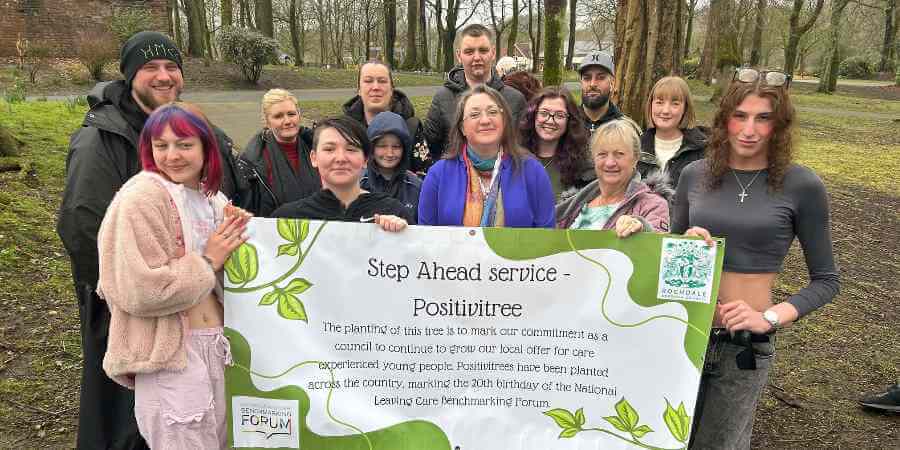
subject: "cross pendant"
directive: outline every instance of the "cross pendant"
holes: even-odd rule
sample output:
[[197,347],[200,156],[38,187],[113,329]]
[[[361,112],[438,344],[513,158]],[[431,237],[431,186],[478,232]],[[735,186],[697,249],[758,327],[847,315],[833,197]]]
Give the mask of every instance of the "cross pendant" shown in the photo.
[[743,203],[746,196],[747,198],[748,194],[744,191],[737,195],[740,197],[740,203]]

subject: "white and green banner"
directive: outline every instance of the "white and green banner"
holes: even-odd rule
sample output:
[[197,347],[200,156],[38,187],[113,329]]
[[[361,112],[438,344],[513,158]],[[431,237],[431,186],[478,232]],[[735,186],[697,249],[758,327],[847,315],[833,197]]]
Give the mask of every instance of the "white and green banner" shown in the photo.
[[372,224],[253,219],[248,232],[252,238],[226,263],[226,329],[235,364],[225,370],[230,442],[237,448],[273,448],[382,450],[567,449],[679,449],[687,446],[699,378],[713,312],[723,253],[698,240],[648,233],[617,240],[613,232],[522,229],[411,227],[399,233],[387,233]]

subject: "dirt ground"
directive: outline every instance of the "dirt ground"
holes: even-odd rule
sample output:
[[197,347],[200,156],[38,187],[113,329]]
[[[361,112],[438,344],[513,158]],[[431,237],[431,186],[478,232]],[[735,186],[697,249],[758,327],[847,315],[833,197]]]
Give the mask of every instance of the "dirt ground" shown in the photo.
[[[842,290],[834,302],[778,335],[778,352],[769,386],[761,401],[754,430],[754,449],[900,449],[900,414],[883,414],[860,409],[855,400],[864,393],[879,390],[900,378],[900,238],[900,195],[896,189],[879,189],[824,176],[830,195],[835,250],[841,270]],[[78,311],[70,281],[68,260],[54,230],[56,212],[61,195],[66,135],[40,136],[40,130],[52,126],[48,123],[33,123],[31,147],[45,153],[33,164],[28,162],[23,171],[0,173],[0,414],[0,449],[73,448],[75,439],[81,362]],[[782,299],[806,283],[806,268],[797,244],[787,259],[775,296]],[[66,123],[69,130],[77,126],[80,114],[66,115],[64,109],[45,120]],[[900,146],[900,137],[879,136],[880,146]],[[869,88],[861,97],[877,98],[879,88]],[[807,130],[823,132],[837,136],[840,130]]]

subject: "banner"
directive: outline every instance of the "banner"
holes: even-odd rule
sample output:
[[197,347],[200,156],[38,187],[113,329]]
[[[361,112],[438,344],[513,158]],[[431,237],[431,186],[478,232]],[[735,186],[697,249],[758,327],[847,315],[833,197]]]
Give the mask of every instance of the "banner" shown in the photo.
[[699,240],[646,232],[618,240],[613,232],[530,229],[413,227],[391,234],[372,224],[253,219],[249,227],[250,241],[235,252],[226,265],[225,322],[235,364],[225,369],[230,444],[239,448],[361,449],[410,450],[435,449],[686,449],[723,258],[722,243],[711,249]]

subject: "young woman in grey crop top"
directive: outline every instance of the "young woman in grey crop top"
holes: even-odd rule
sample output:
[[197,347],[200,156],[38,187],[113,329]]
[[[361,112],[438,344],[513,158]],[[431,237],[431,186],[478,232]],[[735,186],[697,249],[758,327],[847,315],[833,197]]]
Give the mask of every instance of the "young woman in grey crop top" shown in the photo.
[[[788,77],[776,72],[757,72],[751,69],[738,69],[715,117],[706,157],[687,166],[680,177],[673,206],[672,232],[702,237],[712,244],[711,235],[726,238],[724,269],[719,288],[717,307],[696,406],[691,449],[749,449],[753,420],[758,399],[767,382],[768,372],[774,352],[774,331],[797,320],[828,302],[837,294],[839,287],[838,273],[834,261],[826,190],[821,180],[810,169],[792,163],[792,133],[795,120],[795,112],[787,92]],[[784,301],[774,304],[772,292],[773,284],[795,235],[801,241],[811,283]]]

